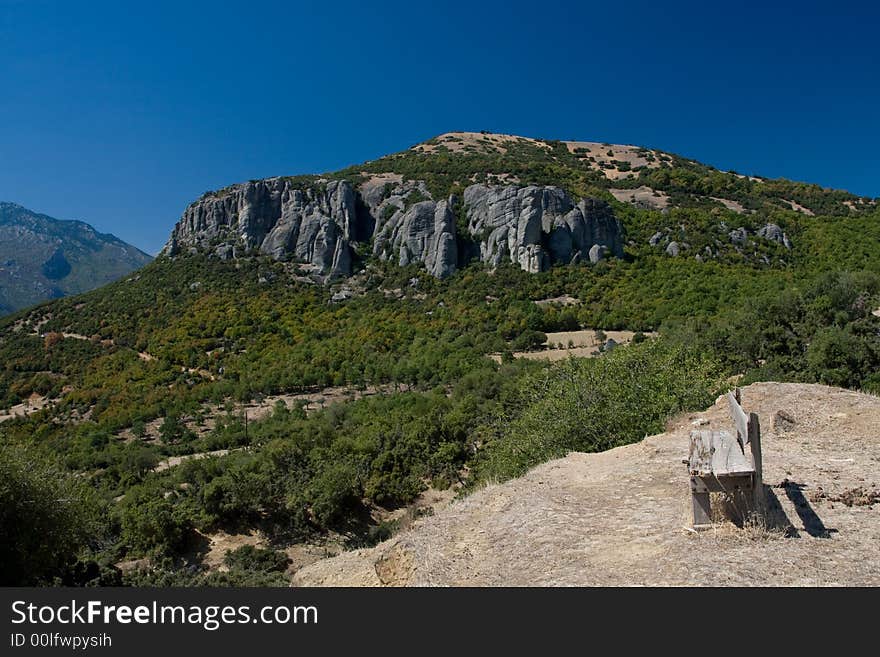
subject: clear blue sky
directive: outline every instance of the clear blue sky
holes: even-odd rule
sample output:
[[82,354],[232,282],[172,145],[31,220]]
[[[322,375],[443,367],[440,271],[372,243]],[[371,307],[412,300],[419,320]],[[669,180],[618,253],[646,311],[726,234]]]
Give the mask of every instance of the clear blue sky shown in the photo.
[[39,0],[0,0],[0,197],[62,219],[81,219],[155,254],[185,206],[206,190],[257,177],[328,171],[402,149],[449,130],[489,130],[537,137],[631,143],[672,151],[726,169],[813,182],[880,197],[880,8],[869,2],[716,3],[604,2],[313,2],[47,2]]

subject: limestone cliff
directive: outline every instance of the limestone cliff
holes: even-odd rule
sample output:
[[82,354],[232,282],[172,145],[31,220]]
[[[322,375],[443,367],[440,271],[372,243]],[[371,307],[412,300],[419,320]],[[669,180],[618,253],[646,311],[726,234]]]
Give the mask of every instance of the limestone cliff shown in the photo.
[[[470,185],[462,195],[433,200],[423,181],[406,181],[394,176],[369,180],[356,188],[346,180],[316,180],[304,183],[281,177],[249,182],[204,196],[186,209],[163,252],[172,256],[185,251],[207,251],[223,259],[255,251],[276,259],[311,264],[317,272],[331,279],[352,274],[354,247],[359,244],[371,245],[371,255],[404,266],[419,262],[436,278],[448,277],[474,255],[492,267],[508,261],[530,272],[544,271],[555,263],[596,262],[607,255],[623,256],[623,228],[607,203],[594,199],[573,200],[562,188],[552,186]],[[465,221],[457,224],[459,212]]]

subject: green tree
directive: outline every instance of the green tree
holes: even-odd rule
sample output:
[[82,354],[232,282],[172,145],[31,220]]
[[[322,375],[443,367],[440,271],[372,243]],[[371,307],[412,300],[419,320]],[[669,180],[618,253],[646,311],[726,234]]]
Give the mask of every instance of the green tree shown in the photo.
[[80,553],[98,541],[104,530],[101,520],[102,506],[95,494],[83,479],[69,472],[54,459],[27,448],[0,447],[0,536],[0,586],[26,586],[52,583],[54,578],[62,577],[75,562]]

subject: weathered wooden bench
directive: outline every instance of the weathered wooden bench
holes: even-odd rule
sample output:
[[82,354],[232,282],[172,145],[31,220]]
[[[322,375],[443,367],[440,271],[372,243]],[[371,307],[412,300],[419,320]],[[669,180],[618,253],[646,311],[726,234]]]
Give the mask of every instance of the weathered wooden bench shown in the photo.
[[745,412],[741,404],[741,392],[738,388],[726,395],[735,430],[735,435],[727,431],[695,430],[691,432],[688,464],[692,496],[694,528],[704,528],[711,525],[710,493],[721,492],[729,494],[745,519],[748,513],[759,511],[763,506],[762,463],[759,420],[757,414]]

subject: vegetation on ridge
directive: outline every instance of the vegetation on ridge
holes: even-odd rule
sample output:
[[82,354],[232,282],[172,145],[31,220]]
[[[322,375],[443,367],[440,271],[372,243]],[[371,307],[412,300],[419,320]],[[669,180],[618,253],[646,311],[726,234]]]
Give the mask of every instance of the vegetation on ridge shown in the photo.
[[[0,423],[0,532],[18,538],[4,546],[2,583],[9,584],[275,585],[284,583],[289,545],[337,538],[347,546],[366,545],[388,537],[395,527],[390,511],[412,504],[427,487],[466,489],[481,482],[515,476],[541,461],[574,450],[601,450],[659,431],[669,414],[705,406],[733,374],[744,379],[818,382],[880,392],[880,212],[850,195],[785,181],[751,180],[671,156],[614,182],[563,143],[516,140],[502,150],[405,152],[340,172],[351,179],[388,170],[426,182],[432,196],[459,193],[463,185],[513,176],[523,183],[558,184],[574,194],[610,197],[607,188],[646,185],[669,193],[674,205],[665,212],[612,201],[629,237],[625,258],[528,274],[511,265],[489,271],[475,264],[440,282],[420,269],[367,261],[363,271],[333,288],[314,286],[296,276],[296,266],[250,255],[226,261],[201,255],[159,259],[128,278],[75,298],[61,299],[0,319],[0,411],[38,399],[46,408]],[[584,329],[658,330],[660,336],[595,358],[546,363],[514,359],[512,352],[541,344],[547,332]],[[259,531],[268,545],[229,552],[222,572],[204,566],[205,537],[217,531]],[[781,226],[795,246],[756,242],[747,249],[720,246],[730,229],[742,227],[752,233],[769,221]],[[368,397],[307,411],[303,394],[335,385]],[[648,243],[657,231],[691,242],[688,257],[670,257]],[[245,419],[243,403],[277,398],[279,403],[260,420]],[[710,195],[737,201],[754,213],[738,214],[710,200]],[[577,306],[535,302],[565,295],[579,299]],[[216,455],[169,465],[169,458],[210,452]],[[785,198],[816,212],[814,217],[784,206]],[[692,256],[708,247],[716,256],[701,263]],[[142,569],[119,567],[145,559]],[[332,299],[344,285],[347,299]]]

